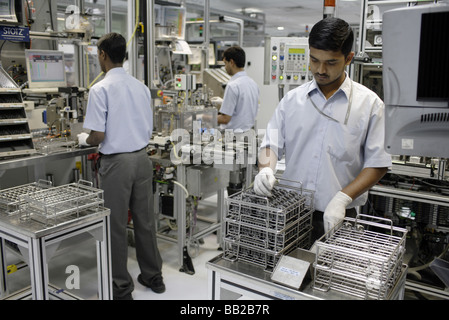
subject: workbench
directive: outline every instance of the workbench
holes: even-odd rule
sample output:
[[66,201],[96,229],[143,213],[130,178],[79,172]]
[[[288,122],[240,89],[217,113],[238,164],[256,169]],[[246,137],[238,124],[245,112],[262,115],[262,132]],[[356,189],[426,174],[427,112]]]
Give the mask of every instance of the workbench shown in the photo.
[[[208,271],[208,298],[214,300],[225,300],[238,299],[242,297],[260,300],[270,300],[274,299],[287,300],[345,300],[356,299],[356,297],[331,290],[326,292],[312,288],[312,279],[306,277],[299,290],[271,281],[271,273],[265,271],[262,267],[241,261],[232,261],[226,260],[221,254],[206,263],[206,267]],[[407,267],[403,265],[402,271],[396,284],[389,295],[389,300],[402,300],[404,297],[404,291]]]

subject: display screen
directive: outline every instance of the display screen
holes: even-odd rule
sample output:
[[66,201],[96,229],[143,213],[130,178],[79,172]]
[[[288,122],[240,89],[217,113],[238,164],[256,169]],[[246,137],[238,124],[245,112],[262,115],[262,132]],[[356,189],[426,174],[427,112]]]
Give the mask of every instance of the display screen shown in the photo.
[[29,84],[29,88],[44,87],[53,87],[66,86],[66,78],[65,69],[64,54],[62,51],[44,50],[26,50],[25,54],[26,56],[27,69]]
[[288,53],[291,54],[305,54],[305,49],[303,48],[289,48]]
[[14,0],[0,0],[0,20],[3,21],[13,22],[17,22],[17,18],[15,14]]
[[[449,101],[449,62],[447,58],[449,55],[449,10],[448,12],[426,13],[422,15],[418,72],[417,100],[436,100]],[[435,56],[442,57],[442,59],[435,59]]]

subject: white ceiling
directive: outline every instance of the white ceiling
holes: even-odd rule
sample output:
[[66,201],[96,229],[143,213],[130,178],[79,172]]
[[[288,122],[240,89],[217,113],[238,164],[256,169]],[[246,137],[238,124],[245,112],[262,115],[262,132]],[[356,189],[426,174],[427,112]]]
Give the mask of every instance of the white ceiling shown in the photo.
[[[222,10],[226,12],[240,14],[244,10],[247,12],[261,12],[265,14],[265,32],[272,36],[286,36],[291,33],[305,32],[307,27],[311,28],[315,23],[323,18],[323,14],[324,0],[283,0],[279,1],[273,0],[209,0],[211,10]],[[337,5],[336,10],[336,16],[346,20],[348,23],[358,25],[360,22],[361,0],[336,0]],[[186,0],[186,7],[189,3],[204,6],[204,0]],[[277,31],[278,26],[284,27],[284,31]]]

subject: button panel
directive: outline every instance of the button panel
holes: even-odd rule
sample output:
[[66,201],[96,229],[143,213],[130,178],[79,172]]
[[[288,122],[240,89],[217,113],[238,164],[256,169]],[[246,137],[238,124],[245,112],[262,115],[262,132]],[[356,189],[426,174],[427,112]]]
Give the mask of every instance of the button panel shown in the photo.
[[271,48],[271,84],[295,84],[299,85],[310,80],[309,77],[309,56],[308,39],[304,37],[297,38],[291,37],[273,37],[270,39],[271,43],[270,50]]

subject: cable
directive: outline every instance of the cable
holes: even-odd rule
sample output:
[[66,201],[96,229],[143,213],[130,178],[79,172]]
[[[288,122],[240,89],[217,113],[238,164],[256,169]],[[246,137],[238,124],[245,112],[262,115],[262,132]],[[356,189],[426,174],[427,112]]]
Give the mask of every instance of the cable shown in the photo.
[[179,181],[173,180],[173,183],[177,185],[182,188],[185,192],[186,194],[186,198],[190,197],[189,196],[189,193],[187,189],[186,190],[185,186],[178,182]]

